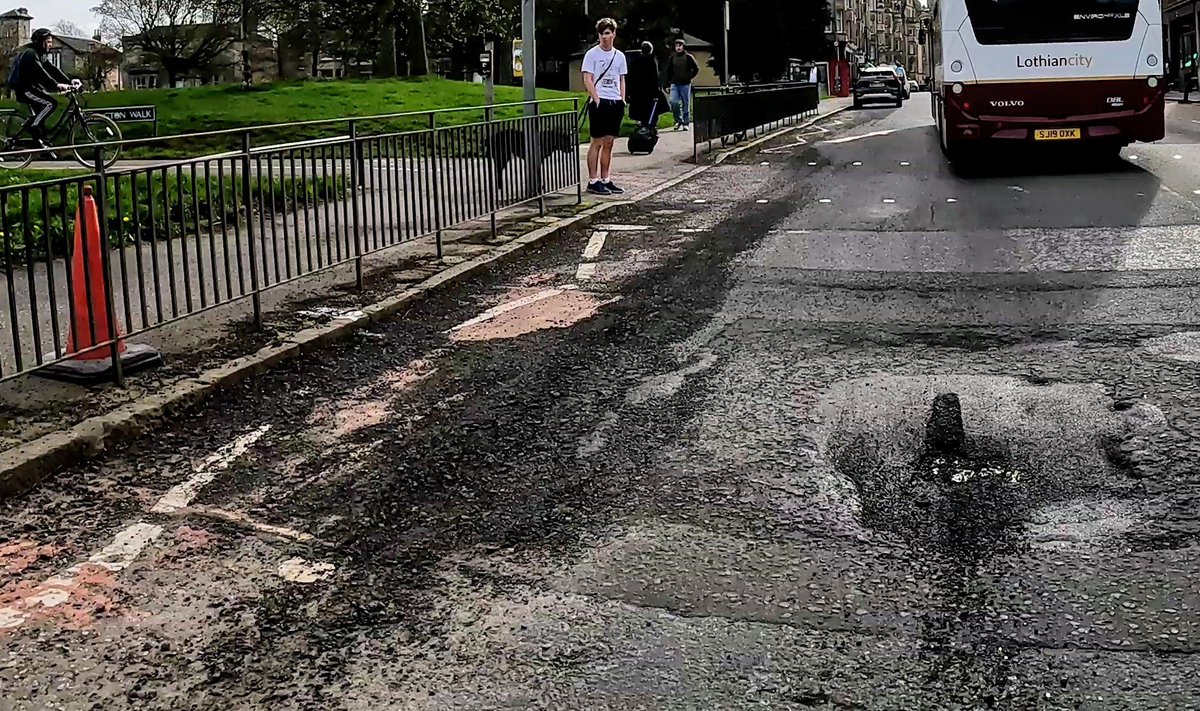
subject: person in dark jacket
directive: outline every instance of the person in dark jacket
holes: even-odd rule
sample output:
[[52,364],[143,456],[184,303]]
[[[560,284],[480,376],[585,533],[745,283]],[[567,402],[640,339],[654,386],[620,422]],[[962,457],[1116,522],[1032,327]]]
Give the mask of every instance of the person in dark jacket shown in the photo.
[[53,34],[49,29],[41,28],[32,33],[32,41],[16,57],[10,71],[9,86],[16,96],[17,100],[29,107],[32,116],[26,126],[35,140],[44,144],[46,122],[58,107],[58,101],[50,94],[54,91],[66,91],[71,88],[70,79],[57,67],[48,61],[48,54],[53,45]]
[[675,41],[675,50],[667,63],[665,85],[669,86],[671,103],[676,123],[675,130],[688,130],[691,122],[691,103],[692,83],[701,70],[694,56],[686,51],[685,39],[680,38]]
[[649,125],[655,125],[658,118],[668,110],[663,100],[659,82],[660,71],[657,59],[654,55],[654,46],[649,42],[642,42],[640,54],[630,56],[629,60],[630,64],[627,91],[629,106],[628,112],[631,119]]

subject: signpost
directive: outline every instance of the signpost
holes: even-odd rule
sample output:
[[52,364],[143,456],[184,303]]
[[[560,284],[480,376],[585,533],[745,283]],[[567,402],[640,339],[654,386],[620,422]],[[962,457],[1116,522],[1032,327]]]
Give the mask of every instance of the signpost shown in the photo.
[[158,136],[158,126],[157,107],[153,105],[141,106],[118,107],[104,108],[88,108],[85,113],[103,115],[118,123],[154,123],[154,135]]

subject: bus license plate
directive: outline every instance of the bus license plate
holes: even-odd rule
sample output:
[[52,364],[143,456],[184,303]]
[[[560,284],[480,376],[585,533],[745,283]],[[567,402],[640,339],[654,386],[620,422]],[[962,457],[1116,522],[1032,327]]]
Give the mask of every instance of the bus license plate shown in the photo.
[[1079,140],[1081,137],[1081,130],[1077,128],[1066,128],[1062,129],[1042,129],[1036,130],[1034,138],[1039,141],[1058,140]]

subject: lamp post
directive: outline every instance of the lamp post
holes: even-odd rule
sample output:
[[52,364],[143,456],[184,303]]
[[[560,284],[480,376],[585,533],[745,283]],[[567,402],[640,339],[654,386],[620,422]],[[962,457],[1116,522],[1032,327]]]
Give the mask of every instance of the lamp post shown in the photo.
[[731,11],[730,0],[725,0],[723,9],[724,13],[723,21],[724,31],[724,81],[727,86],[730,82],[729,34],[731,27]]

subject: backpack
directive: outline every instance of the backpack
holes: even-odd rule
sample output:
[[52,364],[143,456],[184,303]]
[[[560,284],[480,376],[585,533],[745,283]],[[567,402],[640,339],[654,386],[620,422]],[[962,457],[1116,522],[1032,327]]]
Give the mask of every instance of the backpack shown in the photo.
[[9,72],[5,84],[8,88],[13,89],[17,88],[17,84],[19,80],[20,61],[23,53],[18,53],[12,57]]

